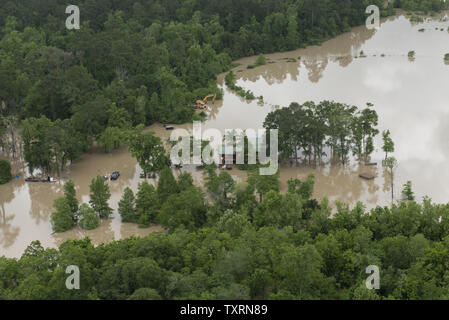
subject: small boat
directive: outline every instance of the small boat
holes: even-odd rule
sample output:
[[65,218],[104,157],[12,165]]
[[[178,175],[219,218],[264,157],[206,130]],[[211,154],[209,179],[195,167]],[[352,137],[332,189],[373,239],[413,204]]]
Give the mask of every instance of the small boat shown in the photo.
[[375,179],[375,176],[368,173],[363,173],[358,176],[361,178],[367,180],[371,180]]

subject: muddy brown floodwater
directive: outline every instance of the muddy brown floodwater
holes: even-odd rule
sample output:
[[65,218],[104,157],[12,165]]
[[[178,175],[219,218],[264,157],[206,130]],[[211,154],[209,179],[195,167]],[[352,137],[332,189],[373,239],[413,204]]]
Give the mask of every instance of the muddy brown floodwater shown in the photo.
[[[444,54],[449,53],[449,21],[437,17],[422,23],[412,23],[403,15],[383,20],[379,30],[368,30],[364,27],[358,27],[319,46],[315,46],[290,52],[267,55],[269,64],[248,70],[247,65],[253,63],[257,57],[249,57],[237,61],[241,65],[234,69],[238,85],[264,96],[265,105],[261,106],[256,101],[250,102],[239,97],[223,84],[224,74],[218,78],[224,90],[224,98],[213,106],[209,119],[203,124],[203,128],[232,129],[261,129],[266,115],[279,106],[286,106],[293,102],[332,100],[364,107],[367,102],[373,103],[379,116],[379,130],[390,129],[396,148],[394,155],[398,161],[395,178],[395,197],[399,199],[401,186],[408,180],[413,181],[413,188],[418,199],[427,195],[437,202],[447,203],[449,199],[449,66],[443,62]],[[128,186],[136,192],[141,169],[123,146],[107,155],[99,148],[93,148],[64,172],[60,181],[55,183],[25,183],[23,177],[24,164],[19,161],[14,163],[14,173],[22,176],[8,184],[0,186],[0,256],[19,257],[32,240],[38,240],[46,247],[55,247],[67,239],[88,236],[97,244],[134,235],[144,236],[154,231],[164,231],[159,227],[140,229],[134,224],[122,223],[116,209],[123,191]],[[380,135],[376,142],[376,150],[372,159],[378,166],[366,167],[353,161],[349,166],[322,164],[316,168],[305,165],[281,166],[281,189],[285,192],[287,179],[295,177],[303,179],[311,172],[316,175],[315,198],[327,197],[332,201],[338,200],[353,204],[358,201],[364,202],[368,208],[391,204],[390,183],[380,163],[383,157]],[[110,204],[115,211],[112,217],[95,230],[84,231],[77,228],[61,234],[52,234],[50,219],[54,200],[63,194],[63,182],[70,178],[75,182],[79,201],[88,202],[90,180],[96,176],[117,171],[122,172],[118,181],[108,181],[112,193]],[[168,139],[170,132],[158,124],[148,128],[164,139]],[[196,184],[203,185],[202,172],[189,167],[183,169],[192,173]],[[239,182],[246,180],[246,173],[234,168],[230,173]],[[372,181],[364,181],[357,176],[364,171],[377,177]],[[406,54],[412,50],[416,51],[416,59],[410,62]],[[192,129],[192,125],[185,124],[176,128]],[[360,59],[360,50],[367,56]]]

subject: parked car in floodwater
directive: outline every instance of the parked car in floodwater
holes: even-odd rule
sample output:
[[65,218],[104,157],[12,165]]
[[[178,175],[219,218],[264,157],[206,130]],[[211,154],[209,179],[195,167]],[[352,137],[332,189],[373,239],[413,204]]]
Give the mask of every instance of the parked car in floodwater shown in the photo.
[[120,174],[117,170],[115,173],[114,171],[111,175],[110,180],[117,180],[119,178]]

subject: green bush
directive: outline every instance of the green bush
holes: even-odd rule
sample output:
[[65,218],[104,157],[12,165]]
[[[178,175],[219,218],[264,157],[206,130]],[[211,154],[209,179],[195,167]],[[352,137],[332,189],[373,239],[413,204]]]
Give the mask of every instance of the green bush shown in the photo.
[[247,69],[253,69],[259,66],[267,64],[266,63],[266,59],[264,55],[262,54],[260,54],[257,59],[255,63],[256,64],[249,65],[248,64]]
[[8,160],[0,160],[0,184],[4,184],[12,180],[11,166]]
[[266,63],[266,59],[264,55],[260,54],[257,60],[256,61],[255,65],[256,63],[256,67],[257,66],[265,65]]

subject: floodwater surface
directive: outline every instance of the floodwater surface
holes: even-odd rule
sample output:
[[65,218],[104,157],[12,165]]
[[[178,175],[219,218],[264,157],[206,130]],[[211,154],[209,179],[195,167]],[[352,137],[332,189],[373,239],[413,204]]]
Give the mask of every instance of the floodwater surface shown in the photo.
[[[287,106],[292,102],[298,102],[332,100],[364,108],[368,102],[372,103],[379,116],[379,131],[390,129],[395,146],[394,156],[398,161],[394,181],[395,199],[400,198],[402,185],[411,179],[417,200],[427,195],[436,202],[449,203],[449,64],[444,61],[444,55],[449,52],[449,22],[446,13],[420,23],[413,23],[402,15],[383,20],[380,30],[368,30],[364,27],[355,28],[350,32],[326,42],[321,46],[315,46],[291,52],[266,55],[268,64],[249,70],[246,65],[254,63],[257,57],[250,57],[239,60],[240,66],[234,69],[238,85],[264,98],[265,104],[261,107],[257,101],[248,102],[227,89],[220,78],[226,93],[221,107],[213,114],[206,127],[225,129],[261,128],[267,114],[279,107]],[[310,172],[316,175],[315,197],[320,198],[324,196],[353,204],[360,200],[369,208],[391,204],[390,180],[381,164],[383,158],[381,133],[375,141],[376,150],[372,156],[372,161],[379,164],[375,167],[367,167],[354,161],[348,166],[323,164],[317,169],[304,165],[281,168],[282,189],[286,189],[286,180],[292,177],[305,178]],[[375,181],[362,181],[357,175],[364,172],[376,175]],[[408,59],[408,51],[416,51],[415,60]]]
[[[224,91],[224,99],[213,104],[210,117],[203,125],[203,129],[261,129],[266,115],[277,108],[296,102],[334,100],[364,108],[367,102],[372,102],[379,116],[379,131],[390,129],[396,148],[394,155],[398,161],[394,181],[396,198],[400,198],[400,189],[407,180],[411,180],[417,200],[427,195],[437,202],[449,203],[449,65],[443,61],[444,54],[449,53],[449,23],[440,17],[420,23],[411,23],[404,15],[383,20],[379,30],[369,30],[364,27],[356,28],[323,44],[290,52],[266,55],[269,64],[248,70],[247,65],[253,63],[257,57],[249,57],[237,61],[240,65],[234,69],[238,85],[250,90],[257,96],[263,95],[265,104],[261,106],[257,101],[246,101],[225,87],[222,74],[218,80]],[[13,163],[14,173],[22,176],[8,184],[0,186],[0,256],[19,257],[32,240],[39,240],[44,247],[55,247],[67,239],[88,236],[97,244],[134,235],[144,236],[154,231],[164,231],[159,227],[140,229],[135,224],[121,223],[117,207],[124,189],[128,186],[136,192],[141,170],[124,146],[107,155],[99,148],[93,148],[80,160],[69,166],[57,183],[24,183],[24,165],[20,161]],[[390,180],[380,164],[383,157],[380,134],[371,161],[378,162],[378,166],[368,167],[353,161],[347,166],[324,163],[315,168],[304,164],[282,165],[281,170],[281,191],[285,191],[288,178],[303,179],[312,172],[316,178],[314,197],[319,199],[326,196],[332,201],[342,201],[351,204],[361,201],[369,208],[391,204]],[[89,184],[94,176],[107,174],[117,170],[122,173],[118,181],[109,181],[111,192],[110,206],[114,209],[114,215],[95,230],[85,231],[76,228],[66,233],[52,234],[50,216],[53,211],[53,201],[63,194],[63,183],[70,178],[76,183],[79,202],[89,202]],[[168,139],[170,133],[157,123],[149,128],[164,140]],[[187,166],[198,186],[204,183],[202,172]],[[239,182],[246,181],[246,173],[235,168],[229,173]],[[365,172],[377,176],[373,181],[361,180],[358,175]],[[406,55],[413,49],[416,53],[415,59],[410,61]],[[191,130],[192,124],[175,127]],[[359,57],[362,50],[366,57]]]

